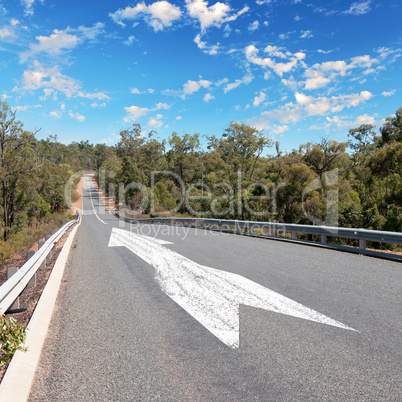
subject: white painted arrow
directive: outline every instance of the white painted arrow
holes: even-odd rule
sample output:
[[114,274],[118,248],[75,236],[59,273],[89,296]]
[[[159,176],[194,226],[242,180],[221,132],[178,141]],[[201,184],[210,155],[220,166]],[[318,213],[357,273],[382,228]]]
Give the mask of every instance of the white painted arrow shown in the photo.
[[200,265],[189,259],[165,247],[170,242],[133,233],[121,229],[113,228],[109,242],[109,247],[118,246],[124,246],[155,268],[157,281],[164,292],[225,344],[234,349],[239,347],[239,305],[242,304],[341,328],[355,331],[347,326],[250,280],[239,275]]

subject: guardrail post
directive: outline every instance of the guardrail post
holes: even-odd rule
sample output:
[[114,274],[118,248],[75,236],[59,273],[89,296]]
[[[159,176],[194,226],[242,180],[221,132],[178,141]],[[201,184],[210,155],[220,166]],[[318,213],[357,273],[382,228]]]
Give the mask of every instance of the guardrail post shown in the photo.
[[[6,271],[6,276],[8,281],[19,269],[18,267],[8,267]],[[17,297],[15,301],[13,303],[8,309],[9,310],[15,310],[20,308],[19,301],[19,297]]]
[[362,249],[366,249],[366,240],[364,239],[359,239],[359,248]]
[[[35,287],[36,285],[36,272],[28,283],[27,286],[28,287]],[[28,251],[27,254],[27,261],[34,256],[35,252],[33,251]]]
[[297,239],[297,232],[293,231],[291,233],[291,239]]
[[[46,257],[45,259],[42,264],[41,263],[40,269],[46,269],[46,263],[47,265]],[[38,250],[46,243],[42,241],[38,241]]]
[[321,234],[321,238],[320,242],[325,244],[326,242],[327,244],[327,236],[323,234]]

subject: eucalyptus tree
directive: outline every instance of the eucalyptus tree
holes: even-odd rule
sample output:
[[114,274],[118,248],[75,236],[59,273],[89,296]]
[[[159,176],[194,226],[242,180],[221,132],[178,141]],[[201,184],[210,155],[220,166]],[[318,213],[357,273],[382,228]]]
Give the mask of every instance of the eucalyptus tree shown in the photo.
[[348,157],[345,153],[347,143],[322,138],[320,143],[312,143],[310,142],[304,145],[300,146],[300,150],[303,156],[303,161],[315,171],[319,177],[321,182],[325,172],[341,167],[345,166],[348,159]]
[[221,138],[217,138],[214,136],[209,137],[209,141],[208,148],[215,150],[227,165],[229,169],[229,176],[233,178],[240,172],[248,182],[252,181],[253,176],[257,162],[264,150],[274,145],[274,142],[257,129],[243,123],[231,122],[229,126],[224,131]]
[[6,102],[0,101],[0,173],[3,222],[4,227],[3,234],[5,242],[9,239],[11,229],[15,226],[16,222],[17,212],[21,212],[29,202],[28,193],[35,183],[34,172],[39,163],[37,158],[37,154],[34,148],[35,138],[35,134],[24,130],[23,125],[20,121],[16,120],[15,112],[12,111]]
[[197,164],[196,155],[200,149],[200,145],[199,134],[197,133],[193,135],[185,134],[181,137],[174,131],[168,141],[170,149],[167,153],[167,157],[168,161],[173,168],[177,171],[180,177],[183,182],[187,181],[185,176],[186,170],[190,170],[196,162]]
[[193,181],[194,175],[198,173],[199,158],[197,157],[200,150],[200,142],[198,133],[191,135],[186,133],[182,137],[175,132],[174,131],[168,141],[170,148],[166,154],[167,161],[170,168],[180,177],[180,183],[175,183],[180,186],[180,195],[181,197],[180,202],[182,206],[180,211],[185,212],[185,185]]
[[381,136],[380,147],[393,142],[402,142],[402,106],[395,113],[395,115],[390,116],[386,118],[385,122],[380,129]]

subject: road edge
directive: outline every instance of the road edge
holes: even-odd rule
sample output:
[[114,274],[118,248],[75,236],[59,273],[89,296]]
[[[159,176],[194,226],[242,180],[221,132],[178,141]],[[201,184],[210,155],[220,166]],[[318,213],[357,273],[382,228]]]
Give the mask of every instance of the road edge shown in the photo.
[[81,218],[78,224],[75,226],[66,241],[64,246],[59,255],[46,285],[36,307],[27,327],[27,333],[25,345],[28,349],[26,353],[19,350],[14,355],[0,384],[0,400],[17,402],[28,400],[35,375],[40,359],[41,354],[57,299],[62,278],[67,261],[76,233],[81,222]]

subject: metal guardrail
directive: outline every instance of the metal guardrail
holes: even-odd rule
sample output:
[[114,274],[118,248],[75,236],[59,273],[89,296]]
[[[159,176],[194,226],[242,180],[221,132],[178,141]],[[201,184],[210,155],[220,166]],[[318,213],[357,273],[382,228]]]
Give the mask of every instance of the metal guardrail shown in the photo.
[[72,226],[79,221],[80,217],[79,215],[78,218],[69,222],[64,225],[48,239],[40,249],[9,279],[0,287],[0,314],[4,314],[14,302],[22,292],[55,246],[55,245],[67,230]]
[[[402,233],[351,228],[346,228],[323,226],[306,225],[248,221],[193,218],[155,218],[135,219],[120,216],[116,214],[121,219],[130,223],[148,223],[152,224],[157,223],[172,225],[178,225],[216,231],[253,236],[273,238],[278,238],[283,240],[287,240],[287,234],[290,233],[288,240],[297,240],[315,244],[323,244],[329,247],[336,248],[346,251],[352,251],[380,257],[384,257],[384,253],[389,257],[389,253],[385,253],[368,250],[366,250],[366,242],[370,241],[388,243],[402,245]],[[327,237],[337,237],[359,240],[359,248],[346,247],[327,243]],[[315,242],[296,239],[298,233],[320,236],[320,242]],[[394,255],[393,260],[402,261],[402,256]]]

